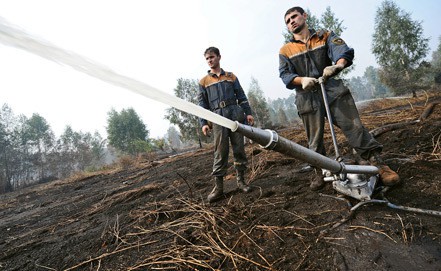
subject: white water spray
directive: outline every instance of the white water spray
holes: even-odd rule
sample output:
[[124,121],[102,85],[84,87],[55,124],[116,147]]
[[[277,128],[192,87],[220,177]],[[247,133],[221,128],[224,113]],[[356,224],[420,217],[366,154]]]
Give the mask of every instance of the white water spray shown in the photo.
[[120,74],[104,66],[94,62],[86,58],[72,52],[67,51],[48,42],[37,38],[24,31],[12,25],[0,16],[0,42],[6,45],[18,48],[35,54],[52,61],[70,66],[79,71],[104,81],[129,90],[146,97],[166,104],[178,109],[194,115],[235,131],[237,128],[237,123],[205,109],[199,106],[159,90],[144,83]]

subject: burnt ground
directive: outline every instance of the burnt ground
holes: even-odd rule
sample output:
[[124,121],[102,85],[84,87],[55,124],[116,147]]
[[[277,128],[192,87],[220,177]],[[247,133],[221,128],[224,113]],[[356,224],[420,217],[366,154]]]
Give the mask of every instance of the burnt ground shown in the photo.
[[[314,173],[299,173],[298,169],[303,162],[272,151],[262,149],[255,143],[246,145],[250,166],[247,176],[254,190],[244,195],[236,190],[234,171],[232,166],[226,179],[226,197],[212,204],[206,203],[206,196],[212,188],[211,176],[212,147],[207,145],[204,149],[164,158],[144,157],[130,163],[125,162],[101,172],[79,174],[70,178],[30,187],[0,196],[0,270],[441,270],[441,216],[421,213],[419,209],[441,212],[441,104],[433,103],[441,99],[440,90],[436,92],[421,92],[417,98],[384,99],[371,102],[360,109],[364,123],[369,130],[395,123],[405,123],[377,135],[377,139],[384,144],[384,157],[388,164],[401,175],[402,183],[384,193],[387,200],[396,205],[419,208],[415,211],[406,211],[380,204],[365,204],[350,214],[350,208],[359,201],[338,194],[329,184],[319,192],[310,191],[308,185]],[[292,128],[276,129],[280,135],[302,145],[307,144],[301,125]],[[351,153],[342,136],[338,134],[341,153]],[[332,155],[332,145],[328,143],[328,150]],[[327,143],[331,141],[328,132]]]

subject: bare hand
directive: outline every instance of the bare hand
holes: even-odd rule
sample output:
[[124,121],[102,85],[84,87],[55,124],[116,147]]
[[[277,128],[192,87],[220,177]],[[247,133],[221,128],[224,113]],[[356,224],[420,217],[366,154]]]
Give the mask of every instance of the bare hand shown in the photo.
[[205,136],[209,136],[209,134],[211,130],[209,126],[210,125],[205,125],[202,127],[202,131]]
[[247,121],[250,126],[253,126],[254,124],[254,117],[251,115],[247,115]]

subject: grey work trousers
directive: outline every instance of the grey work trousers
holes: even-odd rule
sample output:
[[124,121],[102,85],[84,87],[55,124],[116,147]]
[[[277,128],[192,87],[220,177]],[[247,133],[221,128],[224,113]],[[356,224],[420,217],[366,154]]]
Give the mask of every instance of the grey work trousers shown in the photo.
[[229,144],[231,140],[231,143],[234,160],[234,167],[239,171],[246,171],[247,160],[244,147],[244,136],[237,132],[233,132],[229,129],[213,123],[214,147],[215,145],[214,154],[213,170],[212,175],[215,176],[225,176],[228,168],[229,148]]
[[[332,97],[329,102],[330,111],[333,124],[341,129],[350,144],[363,159],[368,159],[375,152],[381,152],[383,146],[376,140],[362,124],[353,98],[350,92],[348,91]],[[313,92],[309,91],[298,94],[296,98],[296,103],[298,107],[300,116],[304,125],[308,139],[309,148],[321,154],[326,155],[323,138],[324,132],[326,112],[321,91],[319,90]],[[306,107],[304,106],[299,106],[299,105],[306,102]]]

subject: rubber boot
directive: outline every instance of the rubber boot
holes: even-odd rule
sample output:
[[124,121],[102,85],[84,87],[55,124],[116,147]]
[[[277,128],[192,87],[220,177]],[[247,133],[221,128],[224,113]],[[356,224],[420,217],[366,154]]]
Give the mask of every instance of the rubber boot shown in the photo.
[[324,187],[325,183],[323,178],[323,174],[321,169],[314,169],[315,173],[315,174],[311,181],[310,188],[312,191],[316,191],[321,189]]
[[251,187],[250,187],[245,183],[244,178],[244,171],[237,171],[237,175],[236,177],[237,181],[237,185],[240,190],[245,193],[247,193],[251,191]]
[[379,168],[379,171],[380,179],[386,187],[387,186],[393,186],[399,183],[400,179],[399,175],[388,166],[387,166],[381,158],[378,153],[374,153],[369,159],[369,162],[373,165]]
[[208,202],[213,202],[219,198],[223,195],[223,177],[221,176],[215,176],[214,180],[215,182],[215,186],[211,192],[207,197]]

